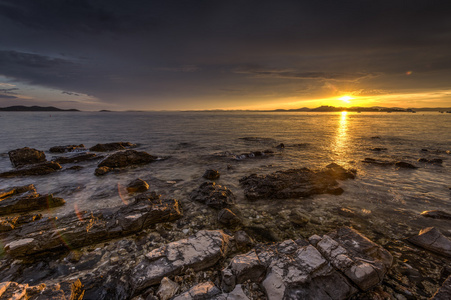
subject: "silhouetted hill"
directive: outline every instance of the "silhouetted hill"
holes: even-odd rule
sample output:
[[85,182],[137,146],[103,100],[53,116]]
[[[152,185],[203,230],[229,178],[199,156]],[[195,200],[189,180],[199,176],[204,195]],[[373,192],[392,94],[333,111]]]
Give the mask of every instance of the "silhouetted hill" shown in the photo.
[[54,112],[61,111],[70,111],[79,112],[79,110],[75,109],[61,109],[51,106],[47,107],[35,106],[10,106],[8,107],[0,108],[0,111],[50,111]]

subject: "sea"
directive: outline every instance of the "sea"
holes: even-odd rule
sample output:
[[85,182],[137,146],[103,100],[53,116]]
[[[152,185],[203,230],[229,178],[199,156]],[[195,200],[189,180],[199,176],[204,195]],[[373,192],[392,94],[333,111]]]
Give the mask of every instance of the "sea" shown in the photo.
[[[96,144],[123,141],[137,144],[137,150],[159,157],[159,161],[143,166],[130,168],[95,177],[94,170],[101,159],[79,163],[80,170],[67,169],[73,164],[63,165],[62,171],[49,175],[0,179],[0,189],[33,183],[41,194],[51,193],[66,200],[66,205],[42,212],[46,215],[62,216],[75,210],[92,210],[129,204],[132,198],[124,189],[132,179],[141,178],[149,183],[150,189],[164,196],[189,201],[189,193],[206,180],[201,177],[207,169],[217,169],[221,175],[216,183],[228,187],[237,197],[237,206],[242,210],[256,211],[256,217],[301,207],[321,221],[331,218],[347,218],[335,212],[344,208],[352,212],[351,216],[368,219],[374,227],[390,226],[392,237],[402,238],[424,227],[436,226],[446,235],[451,235],[451,229],[448,221],[426,218],[420,215],[425,210],[441,210],[451,214],[451,114],[435,112],[400,113],[340,112],[327,113],[297,112],[0,112],[0,173],[13,169],[8,156],[9,151],[24,147],[29,147],[44,151],[49,161],[54,157],[72,155],[48,153],[52,146],[83,144],[88,148]],[[248,201],[238,180],[251,174],[266,174],[294,168],[320,169],[333,162],[356,171],[356,179],[339,182],[344,191],[342,195],[319,195],[303,199],[270,200]],[[404,169],[363,163],[366,158],[388,161],[403,161],[416,165],[418,169]],[[444,160],[441,164],[418,162],[420,158]],[[274,153],[255,157],[250,153],[269,150]],[[109,153],[96,153],[103,156]]]

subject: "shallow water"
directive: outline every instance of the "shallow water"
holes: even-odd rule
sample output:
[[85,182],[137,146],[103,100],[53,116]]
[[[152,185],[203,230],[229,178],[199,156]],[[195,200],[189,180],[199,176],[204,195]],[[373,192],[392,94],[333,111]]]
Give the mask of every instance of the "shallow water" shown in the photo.
[[[87,112],[2,112],[0,118],[0,172],[12,169],[7,152],[25,146],[45,151],[48,160],[55,156],[47,151],[52,146],[84,143],[88,148],[98,143],[125,141],[139,144],[138,150],[143,150],[153,155],[169,158],[141,167],[129,169],[101,177],[93,176],[98,161],[80,163],[84,168],[78,171],[64,170],[48,176],[0,179],[0,188],[34,183],[39,193],[53,193],[66,199],[66,205],[44,213],[60,216],[76,209],[90,209],[122,205],[130,200],[123,190],[127,183],[138,177],[148,180],[152,189],[166,196],[187,200],[189,192],[203,182],[201,176],[206,169],[213,168],[220,170],[221,177],[217,182],[230,188],[237,196],[238,206],[245,208],[257,206],[271,214],[273,208],[283,209],[304,203],[312,209],[327,210],[337,207],[350,207],[383,223],[406,222],[423,226],[430,221],[451,235],[448,222],[437,222],[418,218],[418,214],[425,210],[439,209],[451,212],[450,186],[451,182],[451,115],[436,113],[346,113],[263,113],[225,112],[133,112],[109,113]],[[323,167],[332,162],[357,170],[357,179],[339,183],[346,192],[341,196],[323,195],[305,200],[287,200],[280,202],[250,203],[244,198],[239,179],[252,173],[264,174],[291,168],[306,167],[315,169]],[[415,170],[376,166],[362,163],[365,157],[387,160],[406,161],[419,166]],[[267,149],[274,151],[274,155],[261,158],[236,159],[235,155]],[[417,162],[422,157],[443,159],[443,165],[435,165]],[[384,147],[385,151],[371,151],[375,147]],[[285,148],[281,150],[275,147],[284,142]],[[258,139],[242,139],[245,137],[258,137]]]

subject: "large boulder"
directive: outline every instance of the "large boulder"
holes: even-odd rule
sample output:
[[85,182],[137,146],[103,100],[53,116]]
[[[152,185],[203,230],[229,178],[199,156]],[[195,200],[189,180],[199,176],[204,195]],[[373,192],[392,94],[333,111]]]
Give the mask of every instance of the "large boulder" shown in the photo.
[[[151,155],[143,151],[127,150],[125,151],[118,152],[109,156],[99,163],[98,168],[102,168],[110,170],[118,168],[124,168],[124,167],[148,164],[157,160],[157,157]],[[99,175],[101,174],[96,174]]]
[[73,249],[136,233],[156,223],[173,221],[183,217],[178,201],[174,199],[152,200],[140,199],[130,205],[93,211],[78,211],[60,218],[48,218],[24,225],[19,228],[9,232],[8,237],[2,241],[7,254],[13,257],[22,257],[45,252],[49,252],[66,249]]
[[89,149],[90,151],[103,152],[108,152],[113,151],[124,150],[128,148],[132,148],[138,146],[135,144],[133,144],[129,142],[113,142],[115,143],[97,144]]
[[0,173],[0,178],[7,178],[25,176],[30,176],[47,175],[55,172],[61,169],[61,165],[55,162],[51,161],[47,161],[45,162],[40,163],[32,165],[31,165],[27,167],[15,170]]
[[354,172],[347,170],[336,164],[330,164],[325,169],[318,171],[313,171],[306,168],[296,169],[292,169],[285,171],[280,171],[267,175],[258,175],[254,174],[240,179],[240,183],[243,187],[246,198],[250,200],[265,199],[283,199],[304,197],[308,197],[317,194],[340,194],[344,191],[338,185],[337,179],[342,180],[355,178]]
[[212,266],[227,255],[231,246],[230,236],[219,230],[209,231],[203,230],[188,238],[167,244],[146,254],[144,259],[136,266],[131,275],[131,281],[135,292],[141,291],[148,287],[159,283],[164,277],[168,277],[179,274],[188,268],[192,268],[196,271],[202,270]]
[[434,227],[429,227],[421,230],[418,235],[409,238],[408,241],[416,245],[431,251],[442,255],[447,257],[451,257],[451,240],[444,236],[439,230]]
[[14,167],[20,167],[28,165],[33,164],[44,162],[46,161],[46,158],[44,152],[31,148],[26,147],[14,150],[8,152],[9,156],[11,162]]
[[200,202],[214,208],[219,209],[233,205],[235,202],[236,197],[231,190],[224,186],[219,185],[214,182],[204,182],[196,189],[191,192],[190,195],[191,200]]

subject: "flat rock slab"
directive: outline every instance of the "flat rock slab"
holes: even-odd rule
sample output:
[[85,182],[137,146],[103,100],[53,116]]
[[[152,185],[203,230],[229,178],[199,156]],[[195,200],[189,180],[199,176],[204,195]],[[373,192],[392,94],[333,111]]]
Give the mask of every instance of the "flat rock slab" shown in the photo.
[[59,157],[53,159],[52,161],[53,161],[60,164],[76,163],[78,162],[87,161],[95,159],[100,159],[103,157],[101,156],[97,156],[96,154],[92,153],[81,153],[83,154],[78,154],[73,156]]
[[204,182],[196,189],[191,192],[190,195],[191,200],[200,202],[214,208],[219,209],[230,206],[234,204],[236,198],[232,191],[226,187],[215,183],[216,182]]
[[297,241],[289,240],[270,246],[260,246],[245,254],[234,257],[227,268],[223,270],[223,290],[230,291],[238,284],[249,281],[261,284],[270,300],[281,299],[346,299],[359,291],[356,287],[362,290],[367,290],[380,283],[392,263],[392,257],[389,252],[369,240],[358,232],[347,227],[343,227],[322,237],[314,236],[315,246],[301,240]]
[[77,248],[128,235],[139,232],[153,224],[171,221],[181,218],[182,214],[178,201],[174,199],[147,201],[146,200],[136,201],[130,205],[117,208],[104,209],[92,212],[83,211],[79,211],[60,218],[51,218],[40,220],[10,231],[8,237],[3,242],[5,252],[12,257],[20,257],[58,250]]
[[285,171],[280,171],[267,175],[259,175],[253,174],[241,179],[240,183],[243,187],[246,198],[250,200],[265,199],[284,199],[304,197],[308,197],[317,194],[339,194],[344,191],[338,187],[338,180],[353,179],[355,176],[354,172],[345,169],[334,163],[319,171],[313,171],[306,168],[296,169],[292,169]]
[[197,271],[210,267],[226,256],[231,246],[230,236],[219,230],[209,231],[204,229],[191,237],[167,244],[146,254],[145,258],[136,266],[131,276],[131,283],[136,293],[148,287],[159,283],[164,277],[168,277],[182,273],[183,269],[192,268]]
[[90,151],[101,152],[108,152],[113,151],[124,150],[128,148],[132,148],[138,146],[135,144],[133,144],[129,142],[113,142],[115,143],[97,144],[89,149]]
[[416,245],[431,251],[442,255],[447,257],[451,257],[451,240],[444,236],[439,230],[434,227],[427,227],[429,228],[422,229],[417,236],[414,236],[408,239],[408,241]]
[[172,299],[175,300],[188,300],[199,299],[222,300],[249,300],[249,299],[244,292],[241,285],[237,285],[234,290],[229,293],[222,293],[220,289],[214,285],[214,283],[210,281],[206,281],[208,282],[201,283],[194,286],[188,291],[177,296]]
[[54,153],[62,153],[78,151],[85,151],[86,149],[84,144],[79,144],[81,145],[73,145],[57,146],[51,147],[49,150],[49,152]]
[[60,206],[65,204],[64,199],[55,197],[51,194],[41,195],[37,193],[35,188],[33,184],[24,186],[14,187],[7,189],[0,190],[0,215],[5,215],[14,213],[18,213],[44,209]]
[[342,227],[326,235],[317,243],[316,247],[321,253],[334,267],[342,272],[355,284],[362,290],[367,290],[381,282],[385,274],[391,266],[393,261],[393,257],[389,252],[365,237],[356,231],[348,227]]
[[0,174],[0,178],[7,178],[25,176],[30,176],[45,175],[53,173],[61,169],[61,168],[60,164],[50,161],[51,162],[47,162],[49,161],[29,166],[21,169],[13,170],[1,173]]

